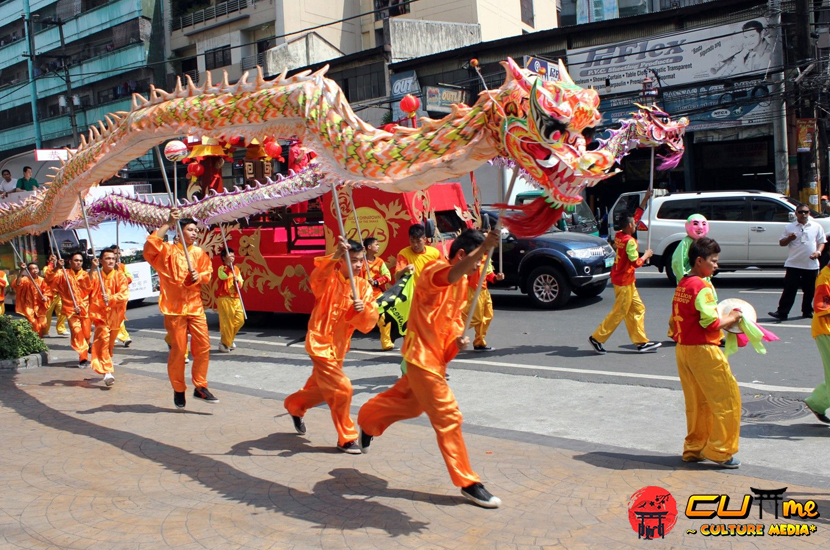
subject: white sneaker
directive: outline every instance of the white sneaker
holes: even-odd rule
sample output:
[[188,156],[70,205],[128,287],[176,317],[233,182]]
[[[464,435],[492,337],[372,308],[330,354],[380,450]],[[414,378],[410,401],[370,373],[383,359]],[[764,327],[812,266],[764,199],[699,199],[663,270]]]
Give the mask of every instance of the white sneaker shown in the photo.
[[132,340],[130,339],[128,339],[123,342],[123,346],[126,348],[130,347]]
[[107,387],[114,385],[115,379],[112,373],[106,373],[103,379],[103,381]]
[[232,343],[230,347],[230,350],[235,350],[236,348],[235,343]]
[[186,364],[190,362],[190,358],[189,355],[186,355],[185,358],[185,362]]
[[231,350],[232,349],[226,346],[222,343],[220,342],[218,350],[223,353],[229,353]]

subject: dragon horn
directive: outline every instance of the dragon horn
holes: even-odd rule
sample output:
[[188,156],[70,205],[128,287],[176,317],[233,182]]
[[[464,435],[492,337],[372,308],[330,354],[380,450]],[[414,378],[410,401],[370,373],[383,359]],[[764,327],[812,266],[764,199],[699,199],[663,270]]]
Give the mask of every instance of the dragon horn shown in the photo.
[[510,81],[515,81],[527,92],[529,92],[531,85],[520,66],[509,56],[506,61],[501,63],[504,68],[505,66],[506,76],[505,84],[509,84]]
[[571,85],[575,85],[574,81],[573,81],[568,72],[564,64],[560,58],[558,62],[559,66],[559,80],[567,84]]

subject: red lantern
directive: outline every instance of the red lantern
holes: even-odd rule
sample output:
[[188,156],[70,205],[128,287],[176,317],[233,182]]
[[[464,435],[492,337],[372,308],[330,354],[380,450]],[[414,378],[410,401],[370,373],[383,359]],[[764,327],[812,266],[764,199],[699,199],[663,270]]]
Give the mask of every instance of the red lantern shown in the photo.
[[191,177],[198,178],[204,174],[204,168],[201,164],[197,163],[192,163],[188,165],[187,172]]
[[267,155],[272,158],[280,158],[282,152],[282,148],[280,144],[276,141],[272,141],[265,144],[264,148]]
[[401,99],[400,104],[401,111],[409,114],[411,119],[414,114],[420,107],[420,100],[416,97],[410,94],[407,94]]

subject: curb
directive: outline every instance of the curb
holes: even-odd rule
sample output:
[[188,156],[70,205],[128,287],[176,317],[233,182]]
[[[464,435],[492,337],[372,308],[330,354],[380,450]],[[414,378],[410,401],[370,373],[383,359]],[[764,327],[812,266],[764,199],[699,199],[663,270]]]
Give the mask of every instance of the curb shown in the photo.
[[20,369],[31,368],[35,368],[49,364],[49,352],[41,352],[39,353],[33,354],[16,359],[0,360],[0,372],[5,371],[16,371]]

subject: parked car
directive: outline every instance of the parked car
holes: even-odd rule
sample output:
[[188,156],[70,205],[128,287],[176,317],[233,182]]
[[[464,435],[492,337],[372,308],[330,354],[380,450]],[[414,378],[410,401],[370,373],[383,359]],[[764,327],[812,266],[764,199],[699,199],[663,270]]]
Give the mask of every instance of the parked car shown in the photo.
[[[573,211],[567,212],[561,218],[558,228],[562,230],[599,236],[599,227],[596,218],[585,201],[581,201]],[[542,195],[542,191],[526,191],[528,192],[518,193],[515,197],[514,204],[520,205],[534,200]]]
[[[503,229],[503,253],[504,267],[500,267],[497,251],[493,255],[494,270],[505,273],[505,279],[490,286],[495,287],[517,287],[531,298],[532,303],[539,308],[558,308],[564,306],[570,299],[572,292],[581,297],[592,297],[600,295],[606,287],[615,256],[611,246],[601,238],[574,232],[564,232],[552,226],[545,234],[533,239],[519,239]],[[494,227],[498,220],[498,211],[487,208],[481,210],[488,215]]]
[[[719,264],[721,272],[750,267],[782,269],[788,254],[787,248],[779,246],[778,242],[787,224],[793,221],[796,207],[803,203],[781,194],[755,191],[720,191],[670,194],[652,198],[652,207],[655,213],[652,227],[648,227],[649,212],[647,208],[638,227],[639,251],[644,252],[646,248],[648,231],[652,232],[651,244],[654,254],[650,263],[666,273],[670,283],[677,284],[670,267],[672,255],[678,244],[686,236],[685,221],[691,214],[700,213],[709,220],[709,235],[721,245]],[[622,194],[612,209],[612,219],[619,218],[619,212],[642,200],[643,192]],[[830,216],[811,209],[811,217],[824,228],[825,232],[830,232]]]

